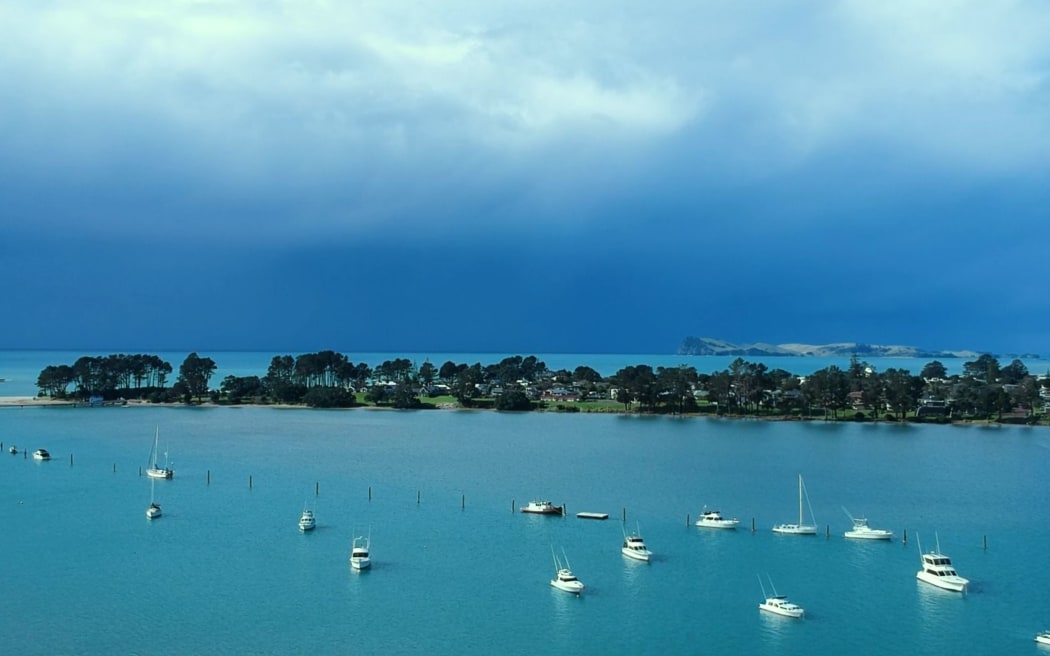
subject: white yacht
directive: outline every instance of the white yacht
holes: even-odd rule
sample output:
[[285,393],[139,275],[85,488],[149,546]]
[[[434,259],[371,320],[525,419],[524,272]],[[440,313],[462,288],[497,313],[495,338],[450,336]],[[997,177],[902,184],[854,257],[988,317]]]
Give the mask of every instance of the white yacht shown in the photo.
[[[815,524],[804,524],[803,500],[804,496],[807,505],[809,505],[808,494],[805,489],[801,473],[798,477],[799,489],[799,516],[798,523],[789,523],[779,524],[773,527],[772,531],[779,534],[796,535],[816,535],[817,529]],[[810,518],[813,519],[812,507],[810,505]]]
[[801,618],[804,614],[803,608],[791,602],[783,595],[776,595],[766,598],[765,602],[759,603],[759,608],[765,611],[784,616],[794,618]]
[[12,454],[16,455],[18,452],[17,448],[15,445],[11,445],[8,450],[10,454]]
[[577,579],[571,569],[566,555],[564,558],[564,565],[555,555],[552,546],[552,554],[554,561],[556,573],[556,577],[550,581],[550,585],[559,590],[578,595],[583,591],[585,587],[583,583]]
[[159,466],[158,460],[159,427],[158,425],[155,435],[155,439],[151,449],[149,464],[146,472],[148,477],[158,479],[173,479],[173,470],[169,465],[167,459],[169,455],[165,451],[165,462],[163,467]]
[[893,532],[885,529],[877,529],[869,527],[866,518],[851,518],[853,523],[853,528],[844,533],[844,537],[855,539],[878,540],[891,540],[893,537]]
[[786,596],[777,594],[775,588],[770,580],[771,587],[773,594],[769,596],[766,592],[760,576],[759,577],[760,584],[765,600],[759,604],[760,610],[787,617],[794,618],[800,618],[804,616],[804,609],[796,604],[788,600]]
[[637,530],[635,533],[629,535],[624,532],[624,539],[621,551],[623,555],[633,559],[648,562],[653,553],[648,550],[641,536]]
[[1046,645],[1050,645],[1050,631],[1045,631],[1035,636],[1035,642]]
[[958,575],[949,557],[940,552],[938,539],[937,550],[925,553],[921,552],[921,544],[919,545],[922,567],[916,574],[917,579],[943,589],[956,592],[965,592],[970,581]]
[[351,567],[356,570],[363,570],[370,567],[370,531],[368,536],[359,536],[354,538],[349,562]]
[[51,457],[49,453],[46,449],[39,449],[33,452],[33,458],[37,460],[50,460]]
[[530,502],[526,505],[521,507],[520,511],[524,513],[558,515],[564,515],[564,506],[555,506],[548,500],[535,500]]
[[316,527],[314,512],[310,509],[304,508],[298,523],[299,530],[304,532],[312,530]]
[[739,519],[735,518],[726,518],[722,516],[718,510],[707,510],[705,506],[699,518],[694,524],[698,527],[728,529],[735,529],[740,523]]

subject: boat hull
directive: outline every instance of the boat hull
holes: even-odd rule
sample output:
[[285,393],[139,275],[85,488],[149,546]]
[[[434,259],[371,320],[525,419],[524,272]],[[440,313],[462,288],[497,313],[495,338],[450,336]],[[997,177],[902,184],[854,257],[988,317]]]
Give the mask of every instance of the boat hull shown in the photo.
[[955,576],[938,576],[924,571],[920,571],[915,575],[918,580],[945,590],[955,592],[965,592],[968,586],[969,581],[963,577]]
[[157,506],[152,506],[146,510],[146,517],[149,519],[155,519],[161,517],[161,509]]
[[762,611],[781,616],[795,619],[803,617],[804,613],[803,609],[797,607],[793,608],[787,608],[773,604],[761,603],[760,602],[759,607]]
[[161,479],[173,479],[173,470],[167,469],[151,468],[146,471],[148,478]]
[[554,506],[546,507],[548,506],[539,507],[525,506],[520,509],[520,512],[528,514],[551,515],[556,515],[560,516],[564,514],[564,510],[563,506]]
[[1046,645],[1050,645],[1050,632],[1045,632],[1040,634],[1035,637],[1035,642]]
[[585,587],[583,583],[579,581],[560,581],[556,579],[550,581],[551,586],[557,589],[567,593],[579,595],[583,591]]
[[817,527],[812,525],[782,524],[773,527],[772,531],[777,534],[790,535],[817,535]]
[[642,551],[633,550],[625,547],[621,549],[622,554],[627,557],[636,560],[647,562],[650,560],[652,554],[648,550]]
[[734,529],[738,527],[740,522],[736,519],[711,520],[707,519],[700,519],[695,522],[696,527],[722,529]]
[[350,557],[350,567],[355,570],[361,571],[362,570],[369,569],[371,564],[369,558]]
[[858,531],[848,531],[844,533],[844,537],[852,539],[873,540],[879,540],[888,541],[893,539],[893,532],[887,530],[873,529]]
[[316,524],[312,521],[308,523],[300,521],[299,526],[299,531],[306,532],[314,530]]

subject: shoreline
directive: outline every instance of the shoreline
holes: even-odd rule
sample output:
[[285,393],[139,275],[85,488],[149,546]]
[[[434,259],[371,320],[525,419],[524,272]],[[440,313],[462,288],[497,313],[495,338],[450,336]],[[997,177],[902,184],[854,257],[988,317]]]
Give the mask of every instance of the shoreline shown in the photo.
[[[616,414],[628,416],[662,416],[681,419],[741,420],[783,422],[857,423],[915,426],[920,425],[974,426],[1002,427],[1006,426],[1029,427],[1049,426],[1041,422],[1003,421],[1007,419],[1021,419],[1017,417],[1006,417],[1002,420],[982,419],[950,419],[946,421],[917,421],[867,420],[859,422],[846,417],[834,418],[776,415],[765,416],[749,415],[720,415],[708,413],[668,414],[654,414],[605,408],[600,410],[582,410],[570,413],[556,409],[538,409],[523,412],[566,414]],[[105,407],[165,407],[252,408],[258,407],[280,410],[319,410],[310,406],[291,404],[219,404],[208,401],[197,404],[171,403],[155,403],[139,400],[128,400],[118,404],[110,403]],[[97,407],[89,403],[40,397],[20,396],[0,396],[0,408],[53,407]],[[423,408],[424,411],[434,410],[474,412],[483,411],[500,412],[490,408],[475,408],[439,404],[431,408]],[[398,409],[387,406],[372,406],[361,405],[348,408],[331,408],[327,410],[355,411],[392,411]]]

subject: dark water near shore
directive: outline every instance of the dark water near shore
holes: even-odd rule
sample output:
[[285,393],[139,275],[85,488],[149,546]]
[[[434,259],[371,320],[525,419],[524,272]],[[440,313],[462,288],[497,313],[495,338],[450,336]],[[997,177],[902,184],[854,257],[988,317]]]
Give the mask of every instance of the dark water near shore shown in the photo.
[[[52,451],[50,463],[0,453],[0,551],[6,564],[0,598],[0,632],[18,654],[255,653],[625,653],[944,654],[1039,653],[1032,636],[1050,624],[1046,470],[1050,453],[1046,429],[792,423],[604,415],[510,414],[466,411],[284,410],[268,408],[121,408],[0,408],[0,441]],[[917,537],[932,547],[935,534],[973,590],[963,597],[917,583]],[[176,478],[155,485],[165,517],[151,523],[144,516],[151,485],[141,476],[156,425],[175,463]],[[830,539],[776,536],[768,528],[797,518],[797,473],[804,475],[818,526],[830,528]],[[512,514],[511,505],[540,497],[613,517],[603,522]],[[760,614],[759,572],[808,611],[801,623]],[[551,589],[551,548],[564,549],[587,589],[579,600]],[[898,534],[894,543],[854,543],[840,537],[849,524],[843,506]],[[687,525],[705,503],[757,525],[758,531],[706,531]],[[622,512],[657,554],[649,565],[627,560],[619,554]],[[352,536],[370,529],[373,541],[374,571],[355,575],[346,564]],[[305,501],[316,509],[319,528],[302,536],[295,525]]]

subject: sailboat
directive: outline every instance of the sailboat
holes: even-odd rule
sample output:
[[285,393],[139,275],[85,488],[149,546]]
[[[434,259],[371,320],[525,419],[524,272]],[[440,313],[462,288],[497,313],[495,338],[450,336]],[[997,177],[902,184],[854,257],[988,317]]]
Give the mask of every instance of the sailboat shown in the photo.
[[150,504],[146,511],[146,515],[148,519],[155,519],[161,516],[161,506],[154,501],[154,481],[150,480],[151,492]]
[[[799,492],[799,517],[797,525],[788,523],[775,525],[772,530],[776,533],[791,535],[816,535],[817,529],[815,524],[804,524],[803,496],[807,505],[809,505],[808,493],[806,492],[801,474],[798,475]],[[813,518],[813,512],[810,504],[810,517]]]
[[173,470],[169,465],[167,459],[168,455],[165,451],[165,463],[164,467],[160,467],[157,462],[158,458],[159,426],[158,426],[155,434],[155,438],[150,455],[150,463],[147,469],[147,476],[154,479],[173,479]]

